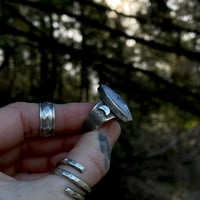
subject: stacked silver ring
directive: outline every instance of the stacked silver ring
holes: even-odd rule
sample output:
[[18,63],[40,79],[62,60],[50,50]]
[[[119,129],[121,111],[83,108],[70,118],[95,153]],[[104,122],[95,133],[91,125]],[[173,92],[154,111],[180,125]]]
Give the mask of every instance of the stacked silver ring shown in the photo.
[[[79,192],[75,190],[68,186],[67,186],[66,190],[65,190],[68,195],[73,198],[77,200],[84,200],[84,195],[85,195],[87,191],[88,193],[91,192],[91,188],[86,182],[79,178],[75,175],[69,171],[64,169],[60,167],[57,167],[55,170],[55,174],[59,175],[59,176],[63,177],[69,181],[74,184],[80,189],[83,191],[81,192]],[[84,172],[85,169],[83,165],[71,159],[66,158],[59,164],[63,164],[68,165],[72,167],[77,170],[77,171],[81,173]]]

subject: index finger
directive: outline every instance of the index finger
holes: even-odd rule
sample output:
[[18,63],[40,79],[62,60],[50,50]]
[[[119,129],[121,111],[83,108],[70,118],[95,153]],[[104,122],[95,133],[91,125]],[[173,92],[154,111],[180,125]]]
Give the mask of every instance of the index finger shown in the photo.
[[[39,105],[35,103],[18,102],[16,103],[10,104],[0,109],[0,122],[1,120],[0,129],[0,151],[11,147],[18,144],[23,141],[27,137],[34,137],[38,136],[40,123],[39,114]],[[67,104],[55,104],[55,134],[64,134],[79,133],[83,130],[84,122],[92,107],[92,103],[69,103]]]

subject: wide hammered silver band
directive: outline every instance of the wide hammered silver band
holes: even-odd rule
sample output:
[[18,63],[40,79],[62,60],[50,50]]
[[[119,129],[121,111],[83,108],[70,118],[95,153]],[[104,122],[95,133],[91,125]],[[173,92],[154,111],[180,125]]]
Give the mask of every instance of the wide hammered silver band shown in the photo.
[[61,168],[56,168],[55,171],[56,174],[65,178],[73,183],[84,191],[89,193],[90,191],[91,193],[91,189],[89,185],[85,182],[70,172]]
[[112,119],[116,118],[114,114],[113,114],[108,106],[100,100],[97,103],[93,108],[89,114],[89,115],[86,120],[86,126],[89,130],[93,130],[96,129],[100,127],[105,123]]
[[39,109],[40,125],[40,129],[39,136],[42,137],[47,137],[52,136],[54,135],[55,127],[55,108],[53,103],[49,102],[44,102],[39,104]]

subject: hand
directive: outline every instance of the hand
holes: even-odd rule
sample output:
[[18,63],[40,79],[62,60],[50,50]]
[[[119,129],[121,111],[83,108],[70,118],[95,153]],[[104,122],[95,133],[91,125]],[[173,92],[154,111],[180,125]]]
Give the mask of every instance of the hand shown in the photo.
[[106,124],[100,129],[90,132],[84,133],[84,122],[88,115],[93,105],[89,103],[74,103],[59,105],[55,105],[56,114],[55,125],[55,137],[42,138],[38,137],[39,127],[39,109],[38,104],[30,103],[14,103],[0,109],[0,185],[0,199],[5,200],[21,200],[44,199],[53,200],[72,199],[64,192],[68,184],[74,187],[74,185],[64,178],[52,173],[60,161],[67,157],[85,165],[85,170],[82,174],[67,166],[63,166],[67,169],[71,170],[78,177],[85,181],[89,186],[93,186],[107,173],[109,169],[111,149],[120,135],[120,125],[114,120]]

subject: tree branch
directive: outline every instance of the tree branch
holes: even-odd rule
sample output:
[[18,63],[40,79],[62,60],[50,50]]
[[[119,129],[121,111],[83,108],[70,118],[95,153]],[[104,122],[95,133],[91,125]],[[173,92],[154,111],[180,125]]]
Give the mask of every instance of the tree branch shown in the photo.
[[[153,40],[147,40],[143,38],[132,35],[130,35],[121,30],[112,28],[104,24],[100,23],[96,20],[90,19],[87,17],[88,16],[75,14],[71,12],[66,9],[56,7],[46,3],[40,2],[31,2],[23,0],[21,0],[20,3],[21,4],[36,8],[36,9],[41,10],[44,12],[49,13],[65,14],[75,19],[83,24],[92,28],[94,28],[108,32],[113,36],[116,37],[124,37],[128,39],[132,39],[141,44],[153,49],[159,50],[165,52],[174,53],[179,56],[182,55],[188,58],[193,60],[200,61],[200,52],[193,51],[185,49],[179,46],[171,46],[164,44],[156,42]],[[5,2],[11,2],[16,3],[16,1],[12,0],[8,0]]]

